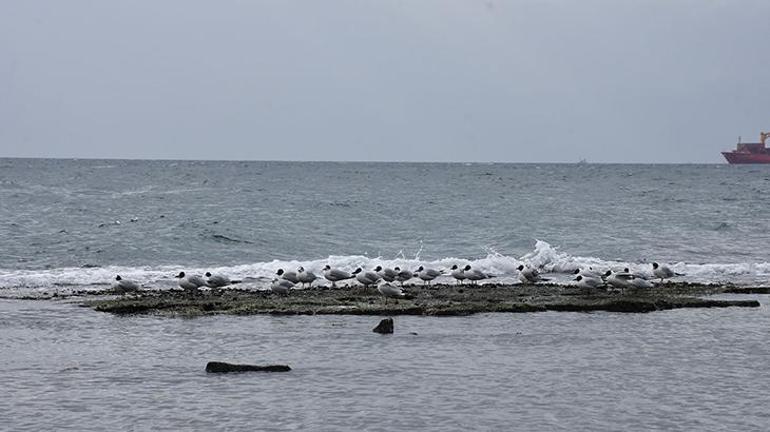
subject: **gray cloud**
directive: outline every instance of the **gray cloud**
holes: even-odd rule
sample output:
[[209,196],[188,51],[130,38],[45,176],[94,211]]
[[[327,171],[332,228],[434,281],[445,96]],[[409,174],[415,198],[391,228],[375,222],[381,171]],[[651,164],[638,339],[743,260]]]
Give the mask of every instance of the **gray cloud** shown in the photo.
[[449,0],[416,1],[170,1],[106,2],[42,0],[0,3],[0,156],[235,159],[573,162],[583,158],[599,162],[720,162],[719,150],[731,148],[738,134],[749,140],[770,127],[767,42],[770,38],[770,1],[739,1],[471,1]]

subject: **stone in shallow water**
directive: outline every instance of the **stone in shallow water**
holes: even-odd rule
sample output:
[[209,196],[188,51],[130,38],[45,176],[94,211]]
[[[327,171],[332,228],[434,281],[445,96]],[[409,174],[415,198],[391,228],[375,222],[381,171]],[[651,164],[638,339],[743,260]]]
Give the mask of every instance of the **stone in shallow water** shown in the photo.
[[249,372],[253,371],[264,372],[287,372],[292,369],[287,365],[269,365],[263,366],[243,364],[233,364],[222,362],[208,362],[206,366],[206,372],[211,373]]
[[394,331],[394,323],[392,318],[386,318],[381,321],[372,331],[382,334],[392,334]]

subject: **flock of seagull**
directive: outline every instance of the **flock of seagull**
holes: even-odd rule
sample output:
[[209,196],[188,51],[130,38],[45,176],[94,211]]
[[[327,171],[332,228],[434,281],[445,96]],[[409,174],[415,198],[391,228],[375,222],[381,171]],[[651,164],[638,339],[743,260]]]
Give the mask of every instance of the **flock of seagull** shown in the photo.
[[[386,298],[396,298],[405,296],[403,289],[404,283],[414,278],[422,280],[424,284],[429,285],[431,281],[447,273],[460,284],[464,284],[466,280],[473,285],[481,281],[498,277],[473,268],[471,265],[459,266],[455,264],[449,270],[437,270],[420,266],[414,271],[398,268],[386,268],[379,265],[371,270],[364,270],[361,266],[351,273],[326,265],[322,271],[323,278],[331,282],[332,287],[336,287],[336,283],[354,279],[365,287],[377,286],[377,290]],[[575,269],[575,286],[586,289],[597,289],[610,288],[624,290],[628,288],[653,288],[653,283],[643,274],[630,272],[628,267],[618,273],[608,269],[604,274],[590,267],[583,269]],[[322,278],[300,266],[296,271],[286,271],[279,269],[269,287],[272,292],[282,295],[286,295],[299,284],[303,287],[310,287],[314,281]],[[179,279],[178,284],[183,290],[193,292],[203,287],[220,288],[240,281],[234,281],[223,275],[206,272],[204,276],[190,275],[180,272],[175,277]],[[519,280],[526,284],[534,284],[547,281],[536,268],[522,264],[517,267]],[[652,262],[652,274],[661,281],[684,274],[674,272],[669,267]],[[138,283],[124,279],[117,275],[114,289],[124,292],[137,291],[141,287]],[[392,285],[397,281],[401,286]]]

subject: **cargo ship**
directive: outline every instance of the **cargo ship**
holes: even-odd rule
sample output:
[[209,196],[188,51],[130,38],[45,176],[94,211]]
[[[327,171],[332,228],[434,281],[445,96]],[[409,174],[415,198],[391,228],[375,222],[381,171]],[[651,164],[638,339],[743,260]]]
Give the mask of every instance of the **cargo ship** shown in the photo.
[[722,152],[729,164],[770,164],[770,149],[765,147],[765,142],[770,136],[770,132],[760,132],[760,143],[741,143],[740,137],[735,151]]

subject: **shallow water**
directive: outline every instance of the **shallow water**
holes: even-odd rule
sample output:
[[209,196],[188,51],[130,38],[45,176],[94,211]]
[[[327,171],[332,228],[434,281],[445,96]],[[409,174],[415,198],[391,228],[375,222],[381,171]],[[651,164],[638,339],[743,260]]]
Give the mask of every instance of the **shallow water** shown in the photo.
[[[0,300],[0,376],[6,396],[0,399],[0,412],[6,413],[3,430],[330,430],[607,430],[769,430],[769,397],[770,324],[769,296],[757,295],[762,307],[676,310],[644,314],[574,313],[486,314],[464,317],[395,317],[396,334],[385,336],[370,332],[380,318],[349,316],[219,316],[194,319],[177,319],[148,316],[121,317],[95,312],[66,301]],[[206,374],[203,367],[211,360],[251,363],[285,363],[293,367],[290,373]]]
[[770,166],[688,165],[454,164],[91,160],[0,159],[0,295],[58,288],[101,289],[118,273],[154,288],[175,286],[171,276],[180,270],[191,272],[220,271],[237,278],[255,277],[263,288],[278,268],[302,265],[317,273],[327,263],[349,270],[381,264],[414,268],[421,264],[442,267],[471,262],[478,269],[515,280],[515,267],[524,262],[558,273],[589,264],[603,269],[630,266],[636,272],[651,272],[651,261],[671,263],[676,271],[688,274],[681,280],[766,285],[770,279],[767,245],[770,241]]

